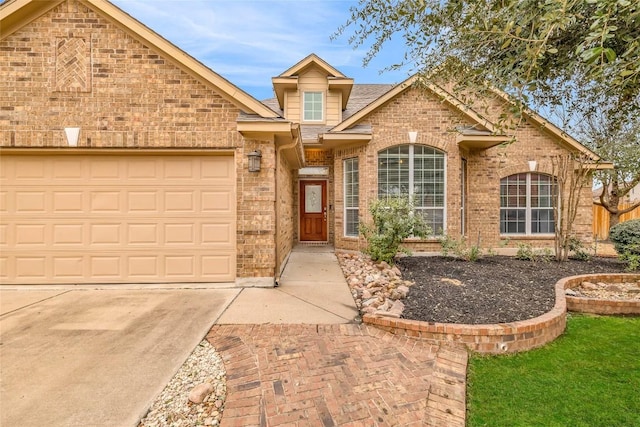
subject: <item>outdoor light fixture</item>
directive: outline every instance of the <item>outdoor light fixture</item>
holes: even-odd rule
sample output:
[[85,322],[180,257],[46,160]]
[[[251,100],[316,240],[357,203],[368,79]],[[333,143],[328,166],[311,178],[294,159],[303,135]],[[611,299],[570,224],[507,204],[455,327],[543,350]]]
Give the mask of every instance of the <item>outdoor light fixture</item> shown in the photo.
[[260,172],[261,168],[261,160],[262,156],[260,150],[254,150],[247,155],[248,157],[248,168],[249,172]]
[[416,142],[417,138],[418,131],[409,131],[408,133],[409,137],[409,141],[412,145],[413,144]]
[[71,147],[76,147],[78,142],[80,130],[80,127],[65,127],[64,129],[68,145]]
[[529,169],[531,172],[536,171],[537,167],[537,161],[533,160],[529,160],[531,161],[528,161]]

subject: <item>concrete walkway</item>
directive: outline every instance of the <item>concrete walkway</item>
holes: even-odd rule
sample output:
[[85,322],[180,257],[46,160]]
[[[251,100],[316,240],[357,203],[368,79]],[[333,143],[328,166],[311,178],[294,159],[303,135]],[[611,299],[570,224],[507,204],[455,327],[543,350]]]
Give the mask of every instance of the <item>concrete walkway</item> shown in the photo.
[[358,312],[332,248],[298,246],[293,251],[283,273],[280,287],[273,289],[244,289],[222,315],[206,337],[222,356],[227,370],[227,398],[221,425],[225,427],[238,426],[423,426],[464,427],[467,353],[463,348],[442,346],[438,343],[414,340],[396,336],[375,328],[353,322]]
[[286,265],[278,288],[242,288],[239,294],[216,322],[218,324],[335,324],[352,322],[359,314],[332,247],[328,246],[300,246],[293,250]]

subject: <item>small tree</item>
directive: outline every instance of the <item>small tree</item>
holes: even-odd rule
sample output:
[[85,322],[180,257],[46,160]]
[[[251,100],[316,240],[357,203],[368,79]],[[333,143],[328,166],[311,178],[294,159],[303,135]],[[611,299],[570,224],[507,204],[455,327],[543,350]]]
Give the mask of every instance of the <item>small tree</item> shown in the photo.
[[360,231],[367,241],[367,247],[364,251],[375,261],[383,261],[391,263],[398,252],[411,253],[408,249],[401,246],[402,241],[410,236],[425,237],[431,233],[422,216],[415,213],[414,206],[407,197],[394,197],[387,199],[379,199],[372,202],[369,208],[373,221],[373,225],[360,225]]
[[591,187],[591,172],[588,166],[590,160],[586,155],[566,154],[552,157],[551,162],[553,175],[556,179],[556,183],[553,187],[552,196],[554,215],[555,237],[555,255],[557,261],[568,261],[569,252],[574,245],[576,238],[573,228],[580,203],[580,197],[584,189]]

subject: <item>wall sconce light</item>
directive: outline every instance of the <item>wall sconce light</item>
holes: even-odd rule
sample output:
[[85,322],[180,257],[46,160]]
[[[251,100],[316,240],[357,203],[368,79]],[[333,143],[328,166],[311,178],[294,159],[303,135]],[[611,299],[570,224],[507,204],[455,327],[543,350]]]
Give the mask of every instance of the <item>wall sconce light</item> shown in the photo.
[[416,131],[410,131],[408,133],[409,137],[409,141],[412,145],[413,144],[417,141],[417,136],[418,132]]
[[262,155],[260,150],[255,150],[247,154],[248,158],[248,168],[249,172],[260,172],[261,168],[261,159]]
[[82,128],[78,127],[65,127],[64,129],[68,145],[71,147],[76,147],[78,142],[80,130]]
[[529,169],[531,172],[536,171],[537,167],[537,161],[533,160],[529,160],[531,161],[528,161]]

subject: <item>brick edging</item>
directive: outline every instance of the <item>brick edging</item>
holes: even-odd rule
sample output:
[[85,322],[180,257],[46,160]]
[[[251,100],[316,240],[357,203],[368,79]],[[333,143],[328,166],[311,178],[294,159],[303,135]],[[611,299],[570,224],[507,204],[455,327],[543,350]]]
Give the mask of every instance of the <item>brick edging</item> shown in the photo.
[[[608,315],[640,315],[640,300],[616,300],[595,298],[566,296],[567,310],[575,312]],[[564,283],[565,289],[570,288],[586,279],[593,282],[620,283],[629,279],[633,281],[640,281],[640,274],[636,273],[620,273],[618,274],[603,274],[576,276],[567,279]]]

